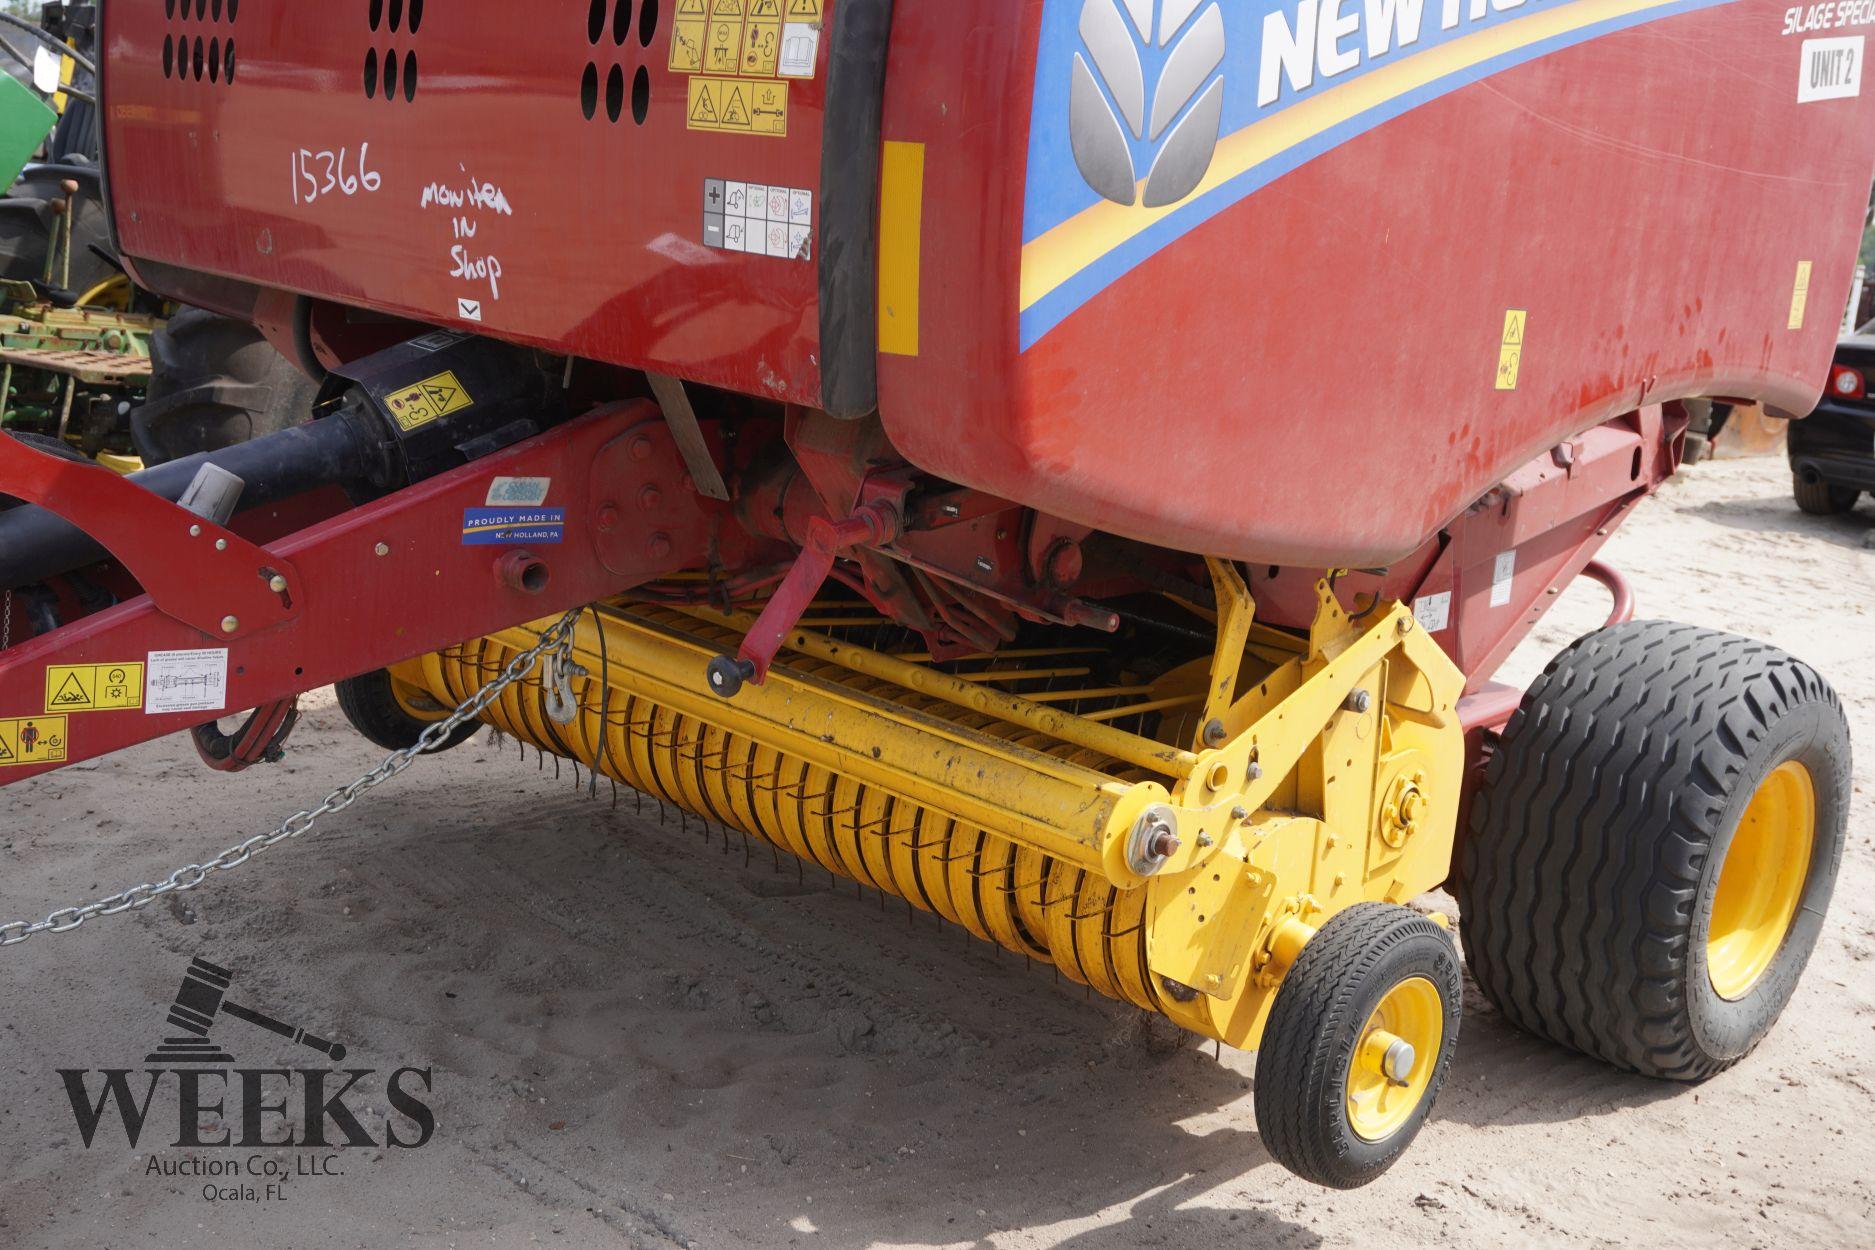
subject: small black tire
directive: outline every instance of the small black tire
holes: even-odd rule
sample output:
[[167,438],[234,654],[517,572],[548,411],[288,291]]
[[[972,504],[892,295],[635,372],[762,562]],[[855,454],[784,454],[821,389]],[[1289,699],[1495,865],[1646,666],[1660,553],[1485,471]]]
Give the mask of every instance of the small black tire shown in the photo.
[[[1372,1182],[1390,1168],[1418,1136],[1450,1068],[1461,1020],[1462,980],[1457,951],[1445,930],[1420,914],[1390,903],[1360,903],[1331,917],[1308,942],[1278,988],[1257,1055],[1254,1101],[1258,1131],[1272,1158],[1299,1176],[1324,1186],[1348,1190]],[[1373,1030],[1383,1001],[1410,989],[1428,1006],[1402,1096],[1412,1100],[1393,1109],[1394,1122],[1369,1135],[1357,1130],[1355,1118],[1351,1098],[1358,1098],[1355,1067]]]
[[1821,477],[1808,478],[1802,473],[1793,474],[1793,494],[1800,511],[1813,515],[1834,515],[1851,510],[1857,502],[1860,493],[1856,488],[1833,485]]
[[[389,672],[383,669],[334,683],[341,711],[353,728],[371,743],[388,751],[404,751],[415,745],[425,730],[446,715],[444,711],[427,720],[413,714],[398,697],[395,680]],[[453,749],[469,741],[483,726],[472,721],[458,727],[425,753],[436,754]]]
[[[1836,693],[1811,667],[1764,643],[1669,622],[1640,622],[1602,630],[1578,641],[1548,665],[1503,733],[1474,804],[1457,888],[1466,961],[1477,984],[1507,1018],[1530,1032],[1639,1074],[1686,1081],[1702,1080],[1738,1061],[1763,1039],[1789,1001],[1817,940],[1834,887],[1845,838],[1851,774],[1850,734]],[[1715,902],[1729,853],[1762,841],[1766,825],[1753,800],[1800,773],[1811,796],[1804,854],[1738,861],[1752,870],[1745,880],[1783,891],[1783,916],[1761,941],[1757,970],[1723,995],[1725,923],[1715,932]]]

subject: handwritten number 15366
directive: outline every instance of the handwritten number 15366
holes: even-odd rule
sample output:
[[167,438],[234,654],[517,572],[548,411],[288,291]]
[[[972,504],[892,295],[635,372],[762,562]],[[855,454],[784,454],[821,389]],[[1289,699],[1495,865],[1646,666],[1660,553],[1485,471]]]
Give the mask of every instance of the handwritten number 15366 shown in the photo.
[[355,163],[348,148],[315,152],[302,148],[291,153],[292,187],[295,204],[311,204],[337,193],[347,197],[379,191],[383,177],[368,166],[369,143],[360,144]]

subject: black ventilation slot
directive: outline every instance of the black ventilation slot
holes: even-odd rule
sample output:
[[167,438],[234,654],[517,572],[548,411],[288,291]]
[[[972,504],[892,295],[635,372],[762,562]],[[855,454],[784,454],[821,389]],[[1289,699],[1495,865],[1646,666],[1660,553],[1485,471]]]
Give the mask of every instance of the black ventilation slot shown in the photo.
[[[602,112],[608,121],[618,124],[628,113],[634,123],[643,126],[649,114],[651,87],[650,71],[641,58],[656,38],[660,12],[660,0],[589,0],[584,32],[595,59],[587,61],[581,77],[579,95],[581,111],[587,120],[596,120]],[[639,59],[634,67],[628,58]],[[636,35],[636,53],[632,48]]]
[[161,59],[164,77],[171,80],[216,85],[233,84],[236,72],[236,43],[234,29],[239,16],[240,0],[164,0],[165,17],[177,23],[177,28],[165,35]]
[[[363,87],[366,98],[415,103],[420,83],[420,69],[417,51],[409,47],[399,48],[394,42],[381,50],[375,44],[364,54]],[[425,13],[425,0],[367,0],[367,25],[371,34],[414,39],[422,27]]]

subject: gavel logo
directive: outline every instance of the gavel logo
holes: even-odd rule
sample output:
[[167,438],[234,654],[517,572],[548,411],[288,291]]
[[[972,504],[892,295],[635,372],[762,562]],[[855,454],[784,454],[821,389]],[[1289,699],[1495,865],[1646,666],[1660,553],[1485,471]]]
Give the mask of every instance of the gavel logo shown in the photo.
[[156,1053],[147,1057],[149,1062],[165,1062],[179,1059],[194,1062],[232,1062],[207,1036],[218,1016],[228,1016],[250,1023],[329,1056],[335,1063],[345,1059],[346,1046],[332,1042],[225,998],[233,973],[196,957],[192,961],[167,1017],[168,1023],[195,1036],[166,1039]]

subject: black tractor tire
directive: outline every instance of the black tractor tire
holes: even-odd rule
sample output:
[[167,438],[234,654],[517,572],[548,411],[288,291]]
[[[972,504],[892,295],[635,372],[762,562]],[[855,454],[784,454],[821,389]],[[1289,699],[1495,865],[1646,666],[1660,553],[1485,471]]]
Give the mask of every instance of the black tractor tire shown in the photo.
[[[371,743],[388,751],[403,751],[415,746],[423,732],[447,713],[441,712],[429,721],[413,715],[397,697],[392,674],[381,669],[335,683],[335,689],[341,711],[352,726]],[[459,726],[424,754],[438,754],[461,746],[475,736],[483,726],[472,721]]]
[[[1605,629],[1579,640],[1548,665],[1505,730],[1473,805],[1457,891],[1466,961],[1477,984],[1506,1017],[1529,1032],[1639,1074],[1685,1081],[1702,1080],[1735,1063],[1762,1040],[1790,999],[1817,939],[1834,888],[1845,838],[1851,771],[1849,731],[1835,691],[1808,665],[1764,643],[1669,622],[1640,622]],[[1762,844],[1765,817],[1753,802],[1774,774],[1805,774],[1812,797],[1806,854],[1777,859],[1778,871],[1748,879],[1785,883],[1789,904],[1779,927],[1767,927],[1760,970],[1728,998],[1716,986],[1714,903],[1729,852]]]
[[308,420],[319,388],[267,342],[252,325],[200,309],[184,308],[152,337],[152,378],[144,404],[130,415],[132,436],[140,456],[151,466],[203,452],[219,450]]
[[[53,206],[67,197],[62,184],[73,172],[55,167],[28,169],[0,200],[0,278],[38,282],[45,278],[45,263],[54,230],[60,232],[61,252],[63,248],[63,217]],[[76,207],[72,225],[72,252],[69,289],[79,295],[121,272],[98,252],[111,250],[110,226],[94,176],[79,178],[80,190],[73,198]],[[65,275],[62,264],[51,276],[51,283],[57,286]]]
[[[1304,1179],[1332,1188],[1353,1189],[1377,1179],[1398,1160],[1420,1131],[1448,1073],[1458,1037],[1462,1005],[1462,977],[1457,953],[1446,931],[1417,912],[1392,904],[1367,902],[1333,915],[1307,943],[1280,985],[1258,1049],[1254,1098],[1257,1126],[1264,1145],[1274,1159]],[[1360,1135],[1350,1115],[1350,1075],[1376,1009],[1397,987],[1424,981],[1436,994],[1439,1041],[1415,1054],[1412,1080],[1424,1086],[1403,1122],[1375,1140]]]
[[1820,477],[1808,478],[1801,472],[1793,475],[1793,494],[1800,511],[1813,515],[1834,515],[1851,510],[1857,502],[1860,493],[1856,488],[1833,485]]

